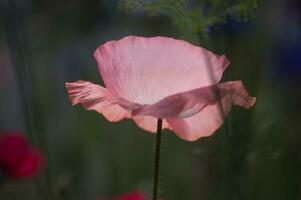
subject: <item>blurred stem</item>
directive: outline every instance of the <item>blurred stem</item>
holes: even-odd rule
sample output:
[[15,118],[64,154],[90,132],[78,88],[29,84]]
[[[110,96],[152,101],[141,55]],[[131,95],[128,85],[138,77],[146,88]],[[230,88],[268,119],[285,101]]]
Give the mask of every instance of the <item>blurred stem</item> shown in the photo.
[[159,118],[157,122],[157,129],[156,140],[155,153],[154,170],[153,185],[153,189],[152,200],[157,200],[158,189],[159,175],[160,163],[160,159],[161,141],[162,123],[162,119]]
[[[22,105],[22,109],[24,116],[26,134],[29,134],[31,141],[40,148],[43,148],[46,152],[48,151],[46,139],[44,132],[44,122],[41,116],[42,108],[38,105],[39,101],[37,97],[37,91],[34,84],[34,80],[32,68],[32,60],[30,50],[30,44],[28,40],[27,25],[27,5],[24,11],[22,2],[30,3],[31,0],[18,1],[16,0],[0,0],[0,25],[3,25],[5,31],[6,41],[10,56],[14,69],[19,92]],[[44,176],[35,176],[37,191],[40,199],[44,199],[53,200],[52,187],[49,172],[49,168],[47,168]],[[49,157],[48,159],[47,158],[49,164]]]
[[[213,88],[213,92],[217,101],[217,107],[218,105],[220,115],[222,119],[225,119],[226,116],[225,115],[221,100],[222,98],[219,90],[216,83],[215,85],[214,83]],[[206,65],[208,70],[208,74],[211,81],[213,84],[215,81],[215,75],[212,66],[212,64],[208,58],[208,56],[205,60]],[[202,30],[198,32],[199,46],[202,46],[203,36]]]

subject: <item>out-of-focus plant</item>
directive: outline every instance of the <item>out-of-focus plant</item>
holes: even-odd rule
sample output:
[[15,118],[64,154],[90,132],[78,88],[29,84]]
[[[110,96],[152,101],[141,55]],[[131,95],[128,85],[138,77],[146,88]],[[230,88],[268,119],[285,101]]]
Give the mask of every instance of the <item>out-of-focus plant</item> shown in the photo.
[[177,28],[186,35],[194,37],[207,37],[210,30],[209,27],[219,24],[225,24],[228,20],[243,21],[247,21],[255,17],[255,11],[259,4],[259,0],[121,0],[120,4],[120,8],[129,12],[137,12],[144,11],[148,13],[152,16],[161,15],[165,15],[169,17]]
[[12,179],[17,179],[31,177],[37,174],[38,171],[44,166],[45,162],[45,157],[40,151],[35,149],[31,145],[25,138],[21,133],[14,131],[7,131],[0,134],[0,172],[5,176]]

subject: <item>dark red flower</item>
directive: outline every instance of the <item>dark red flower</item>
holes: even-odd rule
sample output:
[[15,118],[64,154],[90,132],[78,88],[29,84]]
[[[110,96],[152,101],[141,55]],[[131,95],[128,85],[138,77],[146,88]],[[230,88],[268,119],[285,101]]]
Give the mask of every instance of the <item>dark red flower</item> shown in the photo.
[[144,194],[140,191],[134,191],[132,192],[118,196],[119,197],[109,198],[101,198],[97,200],[146,200],[146,198]]
[[139,191],[135,191],[127,194],[125,194],[114,199],[115,200],[146,200],[146,198],[145,198],[143,193]]
[[44,165],[45,159],[43,154],[31,146],[21,133],[15,132],[5,132],[0,135],[0,170],[5,175],[11,178],[18,178],[29,177],[35,175],[42,166]]

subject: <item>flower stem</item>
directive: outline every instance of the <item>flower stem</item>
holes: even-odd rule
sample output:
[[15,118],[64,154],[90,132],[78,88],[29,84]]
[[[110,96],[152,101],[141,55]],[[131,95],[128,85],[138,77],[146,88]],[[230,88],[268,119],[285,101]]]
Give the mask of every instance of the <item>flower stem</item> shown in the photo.
[[157,130],[156,139],[155,154],[154,169],[153,186],[153,191],[152,200],[157,200],[158,191],[159,173],[160,163],[160,159],[161,141],[162,123],[162,119],[159,118],[157,122]]

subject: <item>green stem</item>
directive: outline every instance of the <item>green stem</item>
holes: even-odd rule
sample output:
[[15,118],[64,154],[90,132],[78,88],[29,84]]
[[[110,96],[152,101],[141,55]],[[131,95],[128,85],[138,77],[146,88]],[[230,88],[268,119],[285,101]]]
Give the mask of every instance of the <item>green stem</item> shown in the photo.
[[160,163],[160,159],[161,141],[162,123],[162,119],[158,119],[157,124],[156,144],[155,151],[154,171],[153,184],[153,191],[152,200],[157,200],[158,190],[159,175]]

